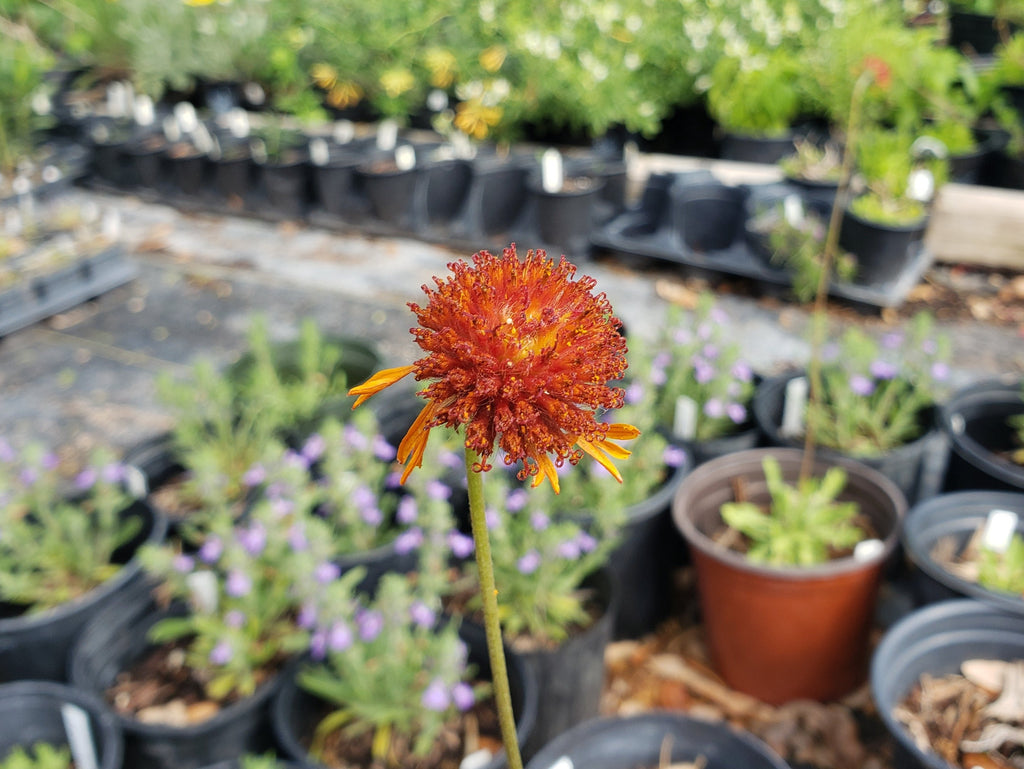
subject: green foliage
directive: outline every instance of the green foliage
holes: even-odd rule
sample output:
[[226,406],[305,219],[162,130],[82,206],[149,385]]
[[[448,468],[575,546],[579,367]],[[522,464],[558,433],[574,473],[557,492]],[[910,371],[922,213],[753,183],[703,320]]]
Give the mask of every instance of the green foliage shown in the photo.
[[4,105],[0,113],[0,175],[12,174],[20,163],[28,162],[32,159],[41,131],[53,123],[50,115],[37,112],[33,96],[45,93],[44,76],[53,65],[55,59],[50,52],[35,40],[26,28],[19,31],[24,34],[0,33],[0,105]]
[[[1012,451],[1011,457],[1016,464],[1024,465],[1024,413],[1009,417],[1008,424],[1011,430],[1015,431],[1015,440],[1017,447]],[[1024,388],[1022,388],[1022,400],[1024,400]]]
[[1024,597],[1024,537],[1019,533],[1015,533],[1005,551],[1001,553],[983,547],[979,553],[978,568],[978,583],[984,587],[996,591],[1005,592]]
[[936,402],[942,394],[947,377],[950,348],[948,337],[935,332],[933,318],[926,313],[919,313],[912,320],[906,333],[886,334],[880,342],[859,329],[851,327],[843,335],[838,346],[828,352],[828,360],[823,360],[821,399],[808,410],[807,421],[813,421],[818,443],[853,456],[877,456],[917,438],[930,426],[921,422],[921,411]]
[[796,152],[779,161],[779,165],[788,177],[810,181],[838,183],[840,175],[842,158],[842,150],[831,141],[821,145],[807,139],[799,140],[795,141]]
[[711,73],[711,85],[707,93],[707,103],[710,114],[726,130],[739,134],[768,137],[784,136],[800,113],[803,103],[799,60],[788,49],[778,48],[752,55],[723,58],[718,61]]
[[952,0],[951,7],[955,9],[980,15],[991,16],[995,18],[1020,24],[1024,24],[1024,10],[1017,0]]
[[854,523],[859,511],[855,502],[836,502],[846,483],[846,473],[841,467],[830,467],[822,478],[807,477],[793,487],[784,481],[778,462],[769,455],[762,464],[771,500],[768,512],[750,502],[725,503],[721,509],[722,518],[727,525],[743,534],[751,543],[746,555],[752,560],[776,566],[810,566],[826,562],[837,553],[852,547],[865,537],[864,531]]
[[[865,193],[854,199],[850,205],[852,211],[863,218],[889,225],[903,225],[919,222],[926,213],[926,205],[908,196],[911,174],[919,164],[915,159],[912,147],[916,136],[907,131],[885,129],[873,127],[862,132],[856,148],[857,168],[866,187]],[[936,190],[948,179],[948,161],[938,158],[929,160],[924,164],[933,176]]]
[[5,456],[0,466],[0,600],[25,606],[28,611],[37,612],[52,608],[79,597],[116,575],[122,566],[112,562],[115,551],[139,532],[142,522],[136,517],[122,517],[121,513],[132,501],[122,485],[124,469],[107,451],[97,450],[76,479],[71,490],[59,471],[56,457],[37,443],[28,447],[18,456],[3,442]]
[[39,742],[28,748],[17,744],[0,762],[0,769],[70,769],[72,765],[70,749],[64,746],[58,747],[47,743]]
[[243,755],[239,760],[240,769],[283,769],[285,763],[272,752],[268,752],[260,755],[248,754]]

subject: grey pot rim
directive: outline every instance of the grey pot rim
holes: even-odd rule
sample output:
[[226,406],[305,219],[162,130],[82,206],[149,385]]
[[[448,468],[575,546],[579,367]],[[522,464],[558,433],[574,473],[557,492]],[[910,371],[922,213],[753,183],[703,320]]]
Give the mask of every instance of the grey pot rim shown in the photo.
[[903,494],[893,482],[876,470],[858,461],[845,457],[815,457],[815,470],[820,471],[832,466],[842,466],[848,473],[848,487],[851,479],[859,479],[863,485],[875,485],[892,503],[890,530],[882,537],[883,549],[869,558],[859,559],[849,556],[813,566],[795,567],[766,565],[752,562],[742,554],[718,544],[696,527],[684,504],[688,496],[695,495],[694,488],[702,489],[723,473],[723,468],[732,468],[733,472],[730,476],[749,471],[758,472],[765,456],[774,456],[782,462],[799,464],[803,456],[803,450],[789,448],[769,447],[745,450],[711,460],[696,468],[679,486],[672,504],[672,518],[688,545],[706,556],[737,570],[771,579],[796,583],[832,578],[878,568],[891,557],[898,543],[901,524],[907,506]]

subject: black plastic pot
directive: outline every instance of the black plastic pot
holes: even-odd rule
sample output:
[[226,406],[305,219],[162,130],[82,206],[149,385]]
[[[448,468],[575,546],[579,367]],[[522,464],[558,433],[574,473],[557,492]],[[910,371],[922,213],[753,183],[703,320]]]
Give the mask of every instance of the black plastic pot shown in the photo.
[[711,252],[728,248],[740,233],[745,217],[745,201],[748,193],[742,188],[717,183],[685,185],[673,190],[672,214],[674,226],[687,248],[698,253]]
[[721,158],[728,160],[754,163],[773,164],[795,151],[794,136],[792,132],[780,137],[761,137],[731,133],[726,133],[723,138],[721,148]]
[[963,547],[984,523],[989,513],[994,510],[1007,510],[1018,514],[1017,534],[1024,537],[1024,494],[994,491],[964,491],[935,496],[911,508],[903,522],[901,537],[905,551],[916,568],[912,575],[915,598],[921,604],[963,597],[976,598],[999,609],[1024,616],[1024,600],[1020,596],[989,590],[975,582],[964,579],[947,570],[932,557],[932,551],[937,541],[950,536],[956,540],[958,550]]
[[62,709],[71,706],[84,715],[96,763],[97,769],[121,769],[123,753],[123,738],[115,719],[100,700],[73,687],[47,681],[22,681],[0,685],[0,762],[16,747],[28,749],[40,743],[61,747],[68,746],[69,740]]
[[[192,726],[180,727],[144,723],[135,719],[113,714],[125,736],[125,768],[130,769],[195,769],[210,763],[235,758],[247,752],[262,752],[273,747],[269,716],[269,702],[283,681],[283,675],[278,675],[258,689],[254,695],[225,707],[209,720]],[[128,668],[153,648],[147,638],[148,631],[158,621],[168,616],[183,616],[188,610],[178,603],[168,610],[160,609],[148,592],[138,591],[131,599],[98,615],[81,633],[69,656],[70,683],[83,690],[99,696],[113,685],[118,674]]]
[[[973,13],[957,8],[955,4],[950,8],[948,44],[970,56],[992,54],[1002,39],[997,19],[991,15]],[[1012,34],[1014,29],[1012,25],[1007,25],[1007,34]]]
[[762,438],[761,431],[751,415],[744,423],[738,426],[735,432],[712,439],[701,441],[690,441],[684,442],[693,457],[694,467],[724,455],[759,447]]
[[542,649],[520,652],[520,656],[533,672],[538,688],[537,722],[532,734],[526,740],[523,757],[527,760],[551,740],[574,726],[598,715],[605,675],[604,662],[605,649],[612,639],[618,601],[618,586],[614,584],[614,577],[610,572],[598,571],[583,584],[594,588],[603,613],[589,628],[571,637],[553,650]]
[[950,452],[943,485],[944,490],[989,489],[1015,491],[1024,491],[1024,467],[998,455],[1015,447],[1014,435],[1006,421],[1010,416],[1024,414],[1024,381],[1016,376],[1006,376],[998,379],[980,382],[954,393],[939,411],[938,424],[950,443]]
[[[837,450],[820,446],[815,450],[825,457],[850,457],[881,472],[898,486],[910,504],[914,503],[929,485],[924,477],[930,456],[941,448],[937,431],[932,427],[935,411],[930,408],[920,415],[920,424],[926,428],[921,437],[880,456],[853,457]],[[754,418],[769,446],[803,448],[803,439],[784,436],[781,432],[782,415],[785,404],[786,387],[789,381],[799,376],[804,376],[804,371],[791,373],[766,379],[756,389],[753,401]]]
[[94,617],[108,607],[118,605],[131,591],[145,581],[141,566],[134,556],[142,543],[160,543],[166,535],[167,523],[164,516],[143,501],[137,501],[124,511],[124,516],[138,516],[143,522],[140,533],[114,553],[113,562],[124,565],[116,575],[80,598],[56,608],[35,614],[21,613],[21,607],[0,603],[0,681],[38,679],[65,681],[68,651],[84,626]]
[[179,192],[191,196],[199,195],[204,189],[206,182],[206,157],[197,151],[178,156],[173,154],[169,155],[167,161],[171,170],[173,180]]
[[[309,756],[307,747],[318,721],[324,714],[325,702],[298,687],[295,676],[301,665],[308,662],[304,660],[290,667],[279,693],[275,697],[272,706],[273,731],[283,755],[308,767],[322,766]],[[538,699],[537,682],[532,671],[520,656],[506,647],[505,656],[519,745],[522,750],[536,726],[539,714],[537,710]],[[481,679],[490,680],[491,669],[483,627],[463,621],[458,633],[469,649],[468,659]],[[506,766],[506,755],[502,751],[480,769],[499,769]]]
[[356,152],[343,152],[339,151],[329,158],[327,163],[312,166],[312,175],[315,200],[328,214],[342,218],[356,214],[365,203],[358,196],[355,185],[354,169],[364,159]]
[[692,762],[701,757],[707,769],[788,769],[788,765],[760,740],[748,733],[732,728],[726,723],[701,720],[679,713],[651,712],[629,717],[591,719],[555,738],[529,761],[526,769],[551,769],[574,766],[580,769],[630,769],[660,766],[664,745],[669,744],[669,763],[673,765]]
[[969,659],[992,659],[1012,661],[1024,657],[1024,617],[1003,612],[983,603],[969,599],[942,602],[911,613],[895,625],[883,638],[873,655],[870,678],[872,695],[879,714],[893,739],[895,764],[900,769],[950,769],[950,765],[936,754],[919,749],[907,729],[894,718],[892,711],[907,695],[922,675],[939,676],[959,672],[961,663]]
[[533,204],[537,236],[541,245],[563,253],[579,255],[589,252],[590,235],[596,223],[597,206],[604,189],[604,181],[596,177],[571,177],[568,181],[576,180],[576,188],[555,192],[549,192],[543,189],[539,177],[531,177],[527,183],[528,195]]
[[473,177],[472,163],[462,160],[449,160],[430,164],[424,171],[424,187],[426,224],[435,226],[446,224],[457,218],[465,204]]
[[525,163],[494,161],[490,167],[477,176],[478,196],[475,214],[481,236],[491,237],[507,233],[520,217],[525,206],[528,195],[526,182],[529,172]]
[[127,145],[126,153],[130,160],[132,167],[129,177],[137,184],[147,189],[156,189],[162,186],[167,176],[167,167],[163,143],[154,138],[143,138]]
[[873,286],[892,283],[902,276],[913,259],[916,245],[923,239],[928,221],[927,215],[916,222],[901,226],[880,224],[860,217],[847,207],[843,215],[840,233],[839,246],[854,255],[858,261],[854,282],[858,284]]
[[364,194],[369,204],[370,214],[380,221],[397,227],[408,228],[413,226],[413,206],[420,170],[416,168],[406,170],[392,169],[382,170],[369,165],[356,167],[355,173]]
[[277,215],[296,218],[301,217],[305,214],[308,205],[309,175],[309,167],[304,156],[293,160],[278,162],[268,162],[259,166],[262,189],[268,206]]
[[238,155],[224,156],[211,161],[211,172],[214,187],[219,194],[229,200],[241,201],[250,193],[254,171],[251,158],[246,150],[245,154]]

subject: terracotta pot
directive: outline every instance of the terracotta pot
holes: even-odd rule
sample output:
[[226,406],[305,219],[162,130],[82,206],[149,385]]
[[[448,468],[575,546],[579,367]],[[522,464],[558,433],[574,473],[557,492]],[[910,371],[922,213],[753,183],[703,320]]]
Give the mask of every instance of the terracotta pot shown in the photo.
[[778,459],[784,478],[793,483],[799,472],[803,452],[795,449],[755,449],[721,457],[701,465],[682,482],[673,502],[673,517],[688,544],[695,567],[708,647],[714,667],[730,686],[774,705],[797,699],[833,700],[852,690],[866,679],[868,659],[868,638],[883,570],[897,543],[899,524],[907,505],[899,489],[880,473],[852,460],[842,458],[816,459],[813,472],[824,473],[829,466],[840,465],[848,472],[848,482],[840,500],[858,502],[884,544],[880,551],[867,559],[844,558],[811,567],[774,567],[753,563],[739,553],[713,542],[712,536],[721,526],[720,505],[733,500],[733,479],[743,478],[748,500],[765,504],[769,499],[762,468],[763,459],[770,455]]

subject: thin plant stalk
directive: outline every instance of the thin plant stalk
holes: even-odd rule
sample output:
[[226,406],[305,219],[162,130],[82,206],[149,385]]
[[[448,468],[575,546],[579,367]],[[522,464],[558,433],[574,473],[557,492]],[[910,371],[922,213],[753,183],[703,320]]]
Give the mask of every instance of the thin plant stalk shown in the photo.
[[[821,397],[821,352],[824,345],[827,329],[826,311],[828,295],[828,287],[838,248],[842,216],[845,206],[853,170],[856,144],[859,137],[860,114],[863,97],[874,78],[872,69],[866,69],[855,83],[851,98],[851,107],[847,130],[847,139],[844,150],[837,190],[831,210],[825,244],[812,313],[812,334],[808,372],[809,387],[806,413],[810,414]],[[816,443],[815,420],[806,418],[803,454],[800,470],[800,481],[809,478],[813,468]]]
[[482,473],[472,470],[480,461],[477,453],[467,447],[465,453],[470,517],[475,549],[475,555],[479,578],[487,645],[491,666],[493,691],[499,719],[500,729],[507,757],[509,769],[522,769],[522,760],[519,750],[503,643],[498,613],[497,595],[489,537],[486,521]]

